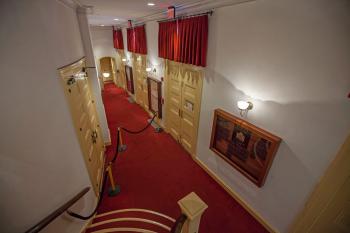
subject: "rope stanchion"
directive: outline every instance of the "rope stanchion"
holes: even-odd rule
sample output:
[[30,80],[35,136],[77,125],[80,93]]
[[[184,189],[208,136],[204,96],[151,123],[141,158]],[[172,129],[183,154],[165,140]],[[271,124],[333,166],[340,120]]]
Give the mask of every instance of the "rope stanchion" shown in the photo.
[[152,124],[154,120],[157,115],[157,113],[155,113],[153,117],[145,127],[140,130],[136,131],[132,131],[122,127],[120,128],[128,133],[133,134],[138,134],[144,131]]
[[108,195],[111,196],[115,196],[120,193],[120,186],[115,184],[113,176],[112,170],[111,166],[112,164],[111,162],[107,168],[107,170],[109,177],[111,185],[111,186],[108,191]]
[[123,145],[122,130],[121,128],[118,128],[118,136],[120,140],[120,144],[118,148],[118,152],[124,152],[126,149],[127,147],[124,143]]
[[65,211],[71,216],[82,220],[87,220],[89,219],[96,214],[97,210],[101,203],[103,198],[104,191],[106,186],[107,178],[109,177],[111,185],[109,189],[108,194],[110,196],[114,196],[120,193],[120,186],[115,184],[115,183],[112,171],[112,166],[115,162],[119,152],[123,152],[126,150],[126,146],[127,145],[123,144],[122,131],[123,130],[128,133],[133,134],[138,134],[146,130],[152,123],[157,115],[157,113],[156,113],[146,126],[140,130],[136,131],[132,131],[122,127],[119,127],[117,130],[116,148],[115,153],[113,159],[109,162],[107,167],[104,171],[104,175],[102,187],[100,191],[99,196],[98,202],[95,208],[91,214],[87,216],[83,216],[76,213],[72,212],[69,210]]

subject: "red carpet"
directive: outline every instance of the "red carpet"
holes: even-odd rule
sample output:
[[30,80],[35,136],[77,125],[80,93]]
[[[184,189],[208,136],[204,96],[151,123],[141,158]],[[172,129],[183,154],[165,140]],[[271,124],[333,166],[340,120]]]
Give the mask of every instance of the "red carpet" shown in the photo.
[[[158,211],[176,219],[181,213],[177,201],[189,193],[193,191],[205,201],[209,207],[204,214],[200,226],[200,233],[261,233],[267,231],[208,175],[192,159],[187,152],[166,133],[155,133],[153,127],[149,127],[145,132],[137,135],[124,134],[124,140],[127,145],[127,151],[119,155],[113,169],[116,181],[121,187],[121,193],[115,197],[105,196],[98,213],[127,208],[143,208]],[[107,155],[110,160],[115,150],[116,130],[118,126],[126,127],[131,130],[138,130],[147,124],[148,115],[140,106],[128,102],[126,93],[112,84],[106,84],[103,96],[109,127],[111,133],[113,145],[107,148]]]

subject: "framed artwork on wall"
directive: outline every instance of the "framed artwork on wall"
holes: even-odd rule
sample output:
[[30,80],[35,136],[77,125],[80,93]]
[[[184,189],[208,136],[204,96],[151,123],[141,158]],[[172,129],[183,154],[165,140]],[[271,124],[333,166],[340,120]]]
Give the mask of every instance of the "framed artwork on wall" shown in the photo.
[[220,109],[216,109],[214,113],[214,117],[211,136],[210,149],[222,158],[255,184],[259,187],[262,187],[279,146],[281,139],[278,137],[248,122]]
[[125,65],[126,82],[127,90],[132,94],[134,94],[134,89],[133,74],[132,67],[127,65]]
[[160,120],[162,117],[162,98],[161,85],[161,81],[148,77],[147,76],[148,95],[149,106],[149,110],[154,113],[158,112],[157,113],[157,116]]

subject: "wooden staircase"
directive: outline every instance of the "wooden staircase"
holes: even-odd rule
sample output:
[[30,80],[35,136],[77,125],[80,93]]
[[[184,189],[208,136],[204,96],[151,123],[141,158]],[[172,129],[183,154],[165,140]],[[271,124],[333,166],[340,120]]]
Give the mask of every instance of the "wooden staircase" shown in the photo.
[[203,213],[208,206],[193,192],[178,201],[178,203],[182,211],[183,223],[177,220],[169,216],[152,210],[136,208],[124,209],[120,209],[96,215],[93,218],[90,225],[86,228],[85,233],[100,233],[123,232],[155,233],[197,233],[199,228],[200,220]]
[[131,209],[123,209],[112,211],[97,215],[94,218],[91,225],[86,229],[86,233],[96,233],[119,232],[132,232],[153,233],[157,232],[162,233],[170,232],[172,227],[175,223],[175,219],[161,213],[155,211],[144,209],[138,209],[135,208]]

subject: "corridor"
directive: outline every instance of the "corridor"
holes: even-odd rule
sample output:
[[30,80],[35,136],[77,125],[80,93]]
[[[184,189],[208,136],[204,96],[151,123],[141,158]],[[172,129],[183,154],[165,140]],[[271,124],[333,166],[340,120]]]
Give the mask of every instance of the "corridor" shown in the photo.
[[[114,197],[108,197],[106,193],[97,214],[114,210],[128,208],[142,208],[157,211],[176,219],[180,214],[180,208],[176,202],[189,193],[194,192],[207,203],[209,207],[204,213],[200,226],[200,232],[215,233],[231,233],[235,232],[248,233],[261,233],[267,231],[209,176],[194,162],[190,155],[165,132],[155,133],[153,127],[149,127],[145,132],[137,135],[123,134],[127,150],[119,155],[113,169],[116,181],[121,187],[121,193]],[[112,146],[107,147],[107,158],[112,159],[115,150],[116,132],[117,127],[124,127],[134,131],[146,126],[148,115],[139,105],[128,102],[126,92],[112,84],[106,84],[103,96],[109,128],[112,136]],[[129,222],[125,224],[130,226]]]

